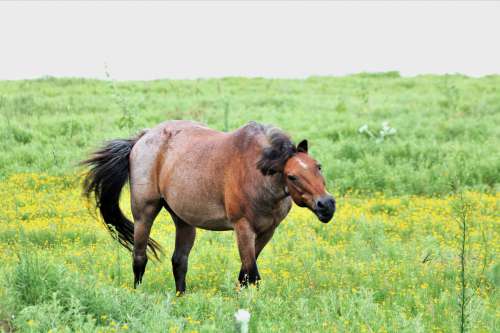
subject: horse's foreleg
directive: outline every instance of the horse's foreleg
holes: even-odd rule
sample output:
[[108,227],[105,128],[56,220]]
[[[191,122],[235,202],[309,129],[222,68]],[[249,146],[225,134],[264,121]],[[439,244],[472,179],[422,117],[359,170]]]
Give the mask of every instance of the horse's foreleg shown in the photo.
[[133,260],[134,282],[134,288],[142,282],[142,278],[144,274],[148,259],[146,254],[146,250],[151,228],[154,220],[158,214],[162,206],[160,201],[144,202],[136,202],[132,201],[132,211],[134,218],[134,239]]
[[262,233],[258,234],[256,239],[255,244],[256,257],[258,258],[260,254],[264,247],[265,247],[272,237],[274,233],[276,227],[272,227]]
[[[275,229],[274,227],[271,228],[262,233],[257,234],[255,241],[255,252],[256,260],[257,260],[261,252],[266,245],[272,237],[274,233]],[[240,271],[239,278],[240,282],[244,275],[243,265]],[[262,279],[261,278],[257,268],[257,281]]]
[[241,270],[238,278],[241,286],[245,286],[249,283],[254,284],[260,279],[257,267],[255,245],[256,235],[251,226],[248,220],[243,218],[239,220],[235,223],[235,230],[239,252],[242,264],[242,270]]
[[196,228],[186,223],[177,217],[173,217],[176,227],[175,249],[172,258],[173,275],[174,275],[177,293],[184,293],[186,289],[186,284],[185,280],[188,267],[188,257],[194,243],[196,232]]

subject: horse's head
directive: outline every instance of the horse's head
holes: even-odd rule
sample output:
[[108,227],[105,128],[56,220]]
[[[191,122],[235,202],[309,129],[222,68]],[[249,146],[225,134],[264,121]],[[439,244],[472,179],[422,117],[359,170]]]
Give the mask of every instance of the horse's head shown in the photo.
[[315,213],[320,220],[325,223],[329,222],[333,217],[335,210],[335,199],[325,190],[325,181],[321,171],[321,166],[308,153],[308,143],[305,139],[296,146],[293,144],[288,136],[279,130],[273,129],[268,136],[270,146],[264,149],[262,155],[257,164],[257,168],[266,176],[269,175],[280,174],[283,176],[286,187],[293,200],[298,206],[307,207]]
[[321,165],[308,154],[308,145],[307,140],[302,140],[298,145],[295,153],[286,161],[283,172],[288,190],[293,200],[298,206],[307,207],[314,212],[321,222],[326,223],[332,219],[335,211],[335,199],[326,191],[324,178],[321,172]]

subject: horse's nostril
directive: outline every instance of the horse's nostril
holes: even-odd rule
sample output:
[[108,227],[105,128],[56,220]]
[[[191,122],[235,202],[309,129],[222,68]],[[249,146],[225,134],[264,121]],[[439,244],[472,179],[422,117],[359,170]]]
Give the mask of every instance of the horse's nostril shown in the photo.
[[335,200],[332,198],[328,196],[329,197],[324,197],[317,200],[316,203],[316,208],[319,210],[325,211],[328,210],[335,210]]
[[318,198],[315,203],[316,206],[314,210],[320,221],[326,223],[330,221],[332,219],[335,212],[335,200],[332,196],[328,195],[325,195],[325,196]]

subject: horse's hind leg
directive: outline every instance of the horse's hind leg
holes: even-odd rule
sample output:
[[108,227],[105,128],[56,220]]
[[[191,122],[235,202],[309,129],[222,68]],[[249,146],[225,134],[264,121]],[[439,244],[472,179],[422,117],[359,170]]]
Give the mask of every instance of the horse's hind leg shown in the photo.
[[151,228],[155,219],[162,207],[162,203],[161,199],[149,200],[139,199],[135,201],[133,197],[132,202],[132,211],[135,223],[134,224],[134,239],[133,260],[134,282],[134,288],[143,281],[142,280],[148,259],[146,254],[146,250]]
[[188,257],[194,243],[196,233],[196,229],[179,218],[175,214],[171,213],[173,219],[176,227],[175,249],[172,258],[172,265],[176,288],[176,293],[184,293],[186,289],[186,280],[185,282],[188,266]]

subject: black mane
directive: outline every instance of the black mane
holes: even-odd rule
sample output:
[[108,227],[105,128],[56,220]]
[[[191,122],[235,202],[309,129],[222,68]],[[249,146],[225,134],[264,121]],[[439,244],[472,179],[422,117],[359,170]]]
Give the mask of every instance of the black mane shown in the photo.
[[263,127],[263,129],[270,146],[263,149],[261,157],[257,163],[257,168],[261,171],[263,175],[271,175],[283,171],[286,161],[297,152],[297,148],[293,143],[288,135],[278,128],[270,126]]

